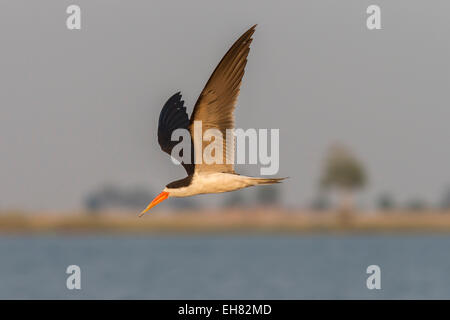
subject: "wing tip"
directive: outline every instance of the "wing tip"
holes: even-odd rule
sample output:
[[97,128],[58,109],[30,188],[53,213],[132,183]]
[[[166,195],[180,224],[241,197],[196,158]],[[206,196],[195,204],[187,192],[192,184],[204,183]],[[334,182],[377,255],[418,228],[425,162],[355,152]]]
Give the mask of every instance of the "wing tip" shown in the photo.
[[182,96],[181,91],[179,91],[174,94],[167,100],[166,104],[170,102],[185,102],[182,100]]
[[256,30],[256,28],[258,25],[257,23],[255,24],[248,29],[247,32],[251,34],[249,36],[251,37]]
[[254,24],[254,25],[250,27],[244,35],[247,34],[246,38],[250,38],[251,41],[251,38],[255,31],[257,26],[258,26],[258,24]]

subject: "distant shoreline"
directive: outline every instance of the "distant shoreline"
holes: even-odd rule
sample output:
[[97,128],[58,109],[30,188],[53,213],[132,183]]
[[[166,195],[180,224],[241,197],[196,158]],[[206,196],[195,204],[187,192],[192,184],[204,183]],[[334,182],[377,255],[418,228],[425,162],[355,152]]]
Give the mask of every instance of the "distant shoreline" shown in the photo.
[[427,232],[450,233],[450,211],[407,212],[403,211],[387,212],[356,212],[350,215],[341,215],[334,212],[318,212],[291,210],[250,208],[231,210],[171,211],[160,211],[148,214],[141,218],[137,217],[138,212],[102,212],[94,215],[84,212],[62,214],[37,212],[33,213],[17,212],[0,212],[0,234],[16,233],[25,234],[44,233],[92,233],[96,232],[109,233],[253,233],[275,233],[284,234],[307,233],[340,233]]

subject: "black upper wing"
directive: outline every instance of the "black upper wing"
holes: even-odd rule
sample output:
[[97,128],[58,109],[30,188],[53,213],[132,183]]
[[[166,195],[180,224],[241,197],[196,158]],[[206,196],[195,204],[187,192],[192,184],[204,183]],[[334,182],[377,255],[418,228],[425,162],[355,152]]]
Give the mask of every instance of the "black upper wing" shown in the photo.
[[[158,141],[163,151],[171,155],[174,146],[180,142],[178,141],[172,141],[171,138],[173,131],[180,128],[189,130],[189,118],[180,92],[178,92],[168,99],[168,100],[163,107],[160,114],[158,128]],[[191,141],[191,160],[190,164],[183,163],[178,155],[173,155],[183,166],[189,175],[193,174],[194,170],[193,160],[193,145]]]

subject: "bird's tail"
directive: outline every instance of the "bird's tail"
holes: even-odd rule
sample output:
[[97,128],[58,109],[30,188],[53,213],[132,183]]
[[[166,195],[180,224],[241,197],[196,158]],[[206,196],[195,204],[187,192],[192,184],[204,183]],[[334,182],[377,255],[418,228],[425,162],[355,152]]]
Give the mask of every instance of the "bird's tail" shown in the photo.
[[273,184],[280,183],[285,179],[287,179],[287,177],[281,178],[263,178],[247,177],[250,185],[268,185]]

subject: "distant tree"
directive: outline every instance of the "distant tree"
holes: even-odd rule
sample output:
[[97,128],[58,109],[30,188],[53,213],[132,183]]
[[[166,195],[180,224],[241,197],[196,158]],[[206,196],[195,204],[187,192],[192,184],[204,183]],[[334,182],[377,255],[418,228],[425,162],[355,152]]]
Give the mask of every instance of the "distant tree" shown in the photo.
[[354,204],[353,201],[353,193],[364,186],[367,180],[364,168],[361,162],[345,147],[339,144],[331,146],[326,158],[324,170],[321,179],[321,186],[325,188],[334,188],[340,193],[339,210],[342,213],[349,213],[353,211]]
[[256,188],[256,192],[257,204],[260,205],[265,205],[274,206],[278,205],[280,199],[279,186],[271,185],[267,185],[269,186],[260,186]]
[[377,205],[378,209],[385,211],[391,210],[395,208],[395,201],[393,197],[390,193],[384,193],[380,195],[377,200]]
[[441,203],[441,208],[445,210],[449,210],[450,208],[450,186],[449,186],[444,193]]

